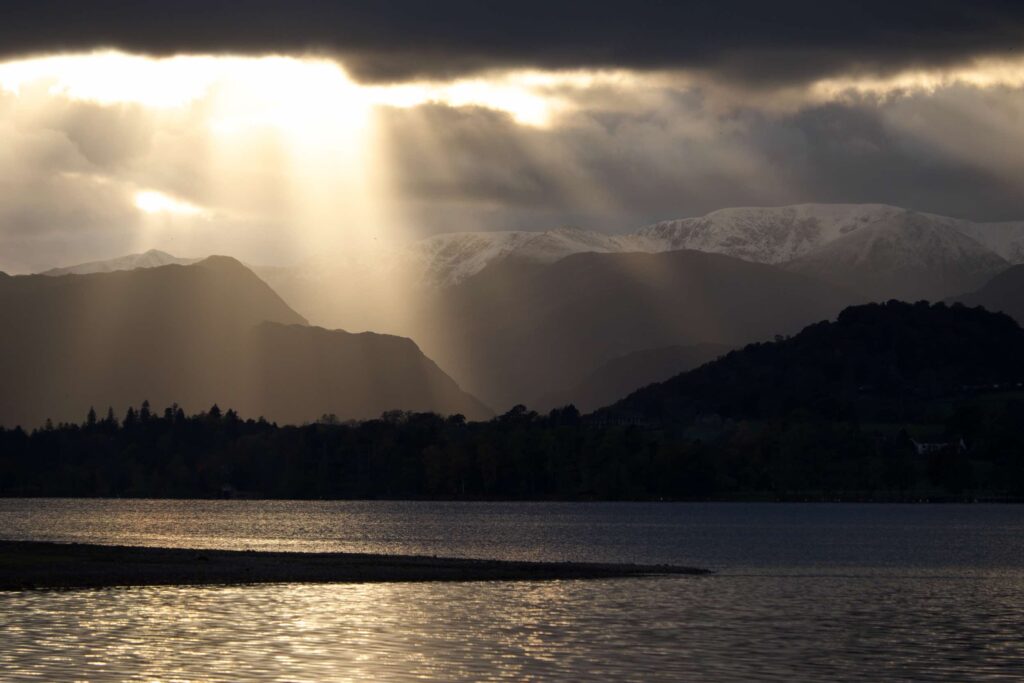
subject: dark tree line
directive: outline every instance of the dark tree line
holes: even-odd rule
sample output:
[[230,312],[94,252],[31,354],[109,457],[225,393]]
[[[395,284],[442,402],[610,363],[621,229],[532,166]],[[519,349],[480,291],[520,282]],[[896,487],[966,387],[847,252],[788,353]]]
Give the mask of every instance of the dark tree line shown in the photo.
[[784,418],[764,420],[701,419],[684,426],[615,424],[581,416],[571,405],[542,416],[519,407],[488,422],[470,423],[459,417],[394,412],[362,423],[341,423],[329,416],[305,426],[280,426],[261,420],[243,420],[233,411],[216,408],[190,416],[174,406],[157,415],[146,403],[119,419],[109,412],[101,418],[92,410],[82,424],[49,425],[29,433],[21,429],[0,429],[0,496],[218,497],[246,495],[276,498],[598,499],[875,498],[1024,497],[1024,400],[989,396],[954,406],[941,422],[915,426],[933,443],[949,444],[930,453],[918,453],[907,428],[896,424],[867,425],[795,413]]

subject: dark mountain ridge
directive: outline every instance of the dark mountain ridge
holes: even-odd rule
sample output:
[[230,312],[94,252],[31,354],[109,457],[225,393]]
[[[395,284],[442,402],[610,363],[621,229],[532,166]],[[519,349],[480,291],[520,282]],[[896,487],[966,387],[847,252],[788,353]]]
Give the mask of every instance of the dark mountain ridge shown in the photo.
[[550,395],[536,407],[540,412],[573,404],[580,412],[590,412],[613,403],[647,385],[662,381],[705,364],[729,352],[733,347],[716,344],[698,344],[690,346],[677,345],[639,351],[617,357],[603,364],[570,389]]
[[998,274],[979,289],[971,293],[952,298],[951,301],[961,303],[967,306],[982,306],[991,311],[1005,313],[1013,318],[1020,324],[1024,324],[1024,265],[1016,265]]
[[791,338],[771,343],[753,344],[694,370],[640,390],[602,412],[604,418],[633,416],[640,419],[671,422],[688,421],[701,414],[750,419],[773,418],[799,413],[833,419],[907,420],[911,413],[926,410],[930,400],[997,389],[1017,389],[1024,381],[1024,331],[1008,316],[962,305],[891,302],[846,308],[835,321],[813,324]]
[[[240,406],[273,420],[304,421],[332,412],[343,418],[368,418],[390,409],[435,410],[442,413],[461,412],[473,417],[487,416],[487,410],[463,392],[409,341],[314,330],[253,273],[231,257],[211,257],[193,265],[178,265],[83,275],[7,277],[0,280],[0,375],[5,379],[0,394],[0,424],[35,426],[46,420],[79,420],[91,406],[102,412],[110,405],[120,410],[148,399],[155,407],[177,403],[194,410],[215,403]],[[346,392],[322,390],[328,381],[344,385]],[[365,367],[377,368],[376,379],[368,376]]]
[[[284,325],[267,322],[254,327],[250,334],[249,366],[244,375],[244,388],[232,405],[238,405],[244,414],[266,414],[288,423],[302,423],[327,412],[343,419],[370,419],[392,410],[448,414],[459,413],[471,419],[485,419],[493,414],[484,404],[467,394],[408,338],[369,332],[356,333],[299,325]],[[311,416],[310,407],[327,406],[321,412]]]

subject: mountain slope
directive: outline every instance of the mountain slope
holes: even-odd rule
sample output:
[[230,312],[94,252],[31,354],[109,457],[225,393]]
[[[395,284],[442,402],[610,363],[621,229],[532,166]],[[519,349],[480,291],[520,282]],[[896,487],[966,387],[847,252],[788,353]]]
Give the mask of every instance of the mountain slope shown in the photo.
[[[419,300],[455,286],[490,266],[508,260],[547,264],[577,253],[651,253],[688,249],[733,256],[755,263],[792,264],[791,269],[827,278],[860,292],[857,301],[908,298],[940,299],[973,290],[1004,266],[999,257],[1011,263],[1024,262],[1024,223],[978,223],[877,204],[806,204],[780,207],[744,207],[724,209],[703,216],[662,222],[629,234],[613,235],[572,228],[543,231],[469,232],[442,234],[411,242],[379,242],[325,254],[298,265],[253,267],[290,305],[317,324],[351,330],[372,330],[420,338],[414,311],[424,304]],[[184,261],[158,251],[51,271],[47,273],[105,271]]]
[[1024,379],[1024,331],[1009,317],[979,309],[938,304],[892,302],[846,308],[834,322],[820,322],[785,340],[749,346],[685,374],[638,391],[598,415],[607,418],[628,416],[657,421],[686,421],[704,413],[736,418],[760,418],[784,416],[798,411],[827,418],[906,421],[910,416],[900,414],[907,406],[934,398],[990,387],[1018,387]]
[[457,286],[439,293],[432,304],[423,307],[416,335],[429,355],[435,358],[463,385],[498,410],[516,403],[534,404],[542,396],[576,384],[597,366],[617,356],[645,349],[712,342],[735,345],[796,331],[808,323],[833,316],[851,300],[848,294],[805,276],[720,255],[686,251],[657,254],[576,254],[547,265],[510,260],[494,264]]
[[542,232],[510,231],[449,233],[407,243],[374,244],[369,250],[323,255],[295,267],[255,267],[255,271],[293,306],[319,324],[351,330],[375,330],[418,337],[415,326],[411,325],[406,312],[420,306],[420,298],[456,285],[490,265],[509,260],[536,263],[550,263],[571,254],[586,252],[615,252],[640,250],[632,248],[637,239],[629,236],[614,236],[577,229],[564,228]]
[[868,300],[900,299],[914,301],[921,299],[940,300],[965,291],[971,291],[1008,266],[1005,260],[955,228],[924,214],[902,212],[836,239],[785,265],[788,270],[816,277],[859,292]]
[[408,258],[418,266],[424,282],[439,286],[452,286],[479,272],[488,265],[510,257],[538,263],[551,263],[572,254],[587,252],[612,253],[631,251],[644,251],[645,240],[634,235],[611,235],[575,228],[560,228],[541,232],[515,231],[451,233],[437,235],[412,243],[408,248]]
[[963,222],[957,226],[960,231],[980,243],[1012,264],[1024,264],[1024,221],[1012,222],[976,223]]
[[[296,332],[289,335],[290,344],[271,345],[280,355],[267,354],[265,339],[255,332],[263,322],[302,327],[306,321],[286,305],[267,285],[233,258],[212,257],[190,266],[171,266],[84,275],[8,277],[0,280],[0,315],[8,323],[0,328],[0,424],[35,426],[47,419],[80,421],[91,405],[101,412],[109,405],[121,410],[147,399],[159,408],[176,402],[196,411],[214,404],[244,408],[272,419],[313,419],[331,411],[343,418],[368,416],[344,413],[353,403],[324,404],[316,391],[297,391],[287,404],[264,393],[262,403],[249,401],[255,377],[277,377],[275,388],[287,384],[280,370],[300,358],[328,375],[338,371],[338,363],[325,356],[325,345],[312,345]],[[409,365],[431,365],[412,344],[366,341],[354,343],[339,335],[331,338],[335,348],[372,346],[385,361],[370,366],[395,375],[381,378],[383,384],[403,383],[412,388],[408,395],[381,394],[395,403],[382,409],[433,408],[478,414],[478,403],[451,388],[451,380],[439,372],[407,372]],[[351,383],[351,395],[373,409],[385,404],[373,401],[366,383]],[[426,381],[440,399],[430,405],[419,400]]]
[[[252,330],[250,341],[252,348],[244,391],[236,401],[245,413],[273,415],[276,420],[293,423],[308,421],[324,413],[331,413],[344,419],[368,419],[378,417],[385,411],[398,409],[416,412],[435,412],[445,415],[459,413],[473,420],[490,418],[492,412],[474,397],[467,394],[408,338],[370,333],[357,334],[308,326],[264,323]],[[310,407],[324,406],[320,413],[310,413]]]
[[976,291],[953,298],[952,301],[958,302],[968,306],[981,306],[990,311],[1006,313],[1012,317],[1020,324],[1024,325],[1024,265],[1016,265],[998,274]]
[[727,353],[732,347],[715,344],[700,344],[692,346],[674,346],[638,351],[611,359],[597,368],[571,389],[553,394],[536,406],[541,412],[571,404],[583,412],[591,412],[625,397],[641,387],[668,379],[678,374],[694,369]]
[[73,274],[82,274],[101,273],[142,268],[151,268],[169,265],[188,265],[196,262],[201,259],[180,258],[159,250],[153,249],[145,252],[104,260],[95,261],[78,264],[73,266],[50,269],[41,273],[43,275],[53,276]]
[[754,262],[778,264],[797,258],[854,231],[887,220],[904,211],[897,207],[869,204],[804,204],[779,207],[740,207],[717,210],[704,216],[664,221],[639,230],[636,234],[658,245],[657,250],[688,249],[723,254]]

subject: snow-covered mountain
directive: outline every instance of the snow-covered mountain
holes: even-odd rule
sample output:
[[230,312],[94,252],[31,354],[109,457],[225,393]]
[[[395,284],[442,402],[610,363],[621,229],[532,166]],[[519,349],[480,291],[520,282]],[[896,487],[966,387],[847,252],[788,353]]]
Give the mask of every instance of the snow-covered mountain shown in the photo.
[[[718,210],[704,216],[665,221],[641,229],[636,234],[663,249],[688,249],[723,254],[755,262],[775,264],[791,261],[860,229],[887,222],[907,211],[903,208],[878,204],[803,204],[783,207],[743,207]],[[964,221],[930,214],[930,219],[939,224],[954,226]]]
[[[522,231],[464,232],[440,234],[412,242],[379,244],[373,253],[324,254],[313,261],[295,266],[254,267],[256,271],[291,303],[316,318],[318,310],[336,308],[323,291],[345,289],[351,297],[362,298],[366,291],[379,291],[392,281],[402,281],[404,287],[417,283],[430,289],[453,287],[492,264],[509,258],[547,264],[576,253],[660,252],[687,249],[727,255],[754,262],[776,264],[796,262],[821,252],[821,258],[802,267],[813,269],[812,263],[838,260],[844,268],[876,273],[886,270],[914,272],[967,257],[978,262],[957,267],[961,270],[989,272],[1002,258],[1011,263],[1024,263],[1024,223],[978,223],[879,204],[803,204],[779,207],[743,207],[718,210],[704,216],[665,221],[625,234],[614,235],[576,228],[561,228],[539,232]],[[144,253],[45,271],[47,275],[102,272],[192,262],[154,249]],[[851,235],[881,226],[864,242],[847,240]],[[951,231],[971,238],[970,249],[951,236]],[[908,230],[895,242],[896,233],[908,226],[918,226]],[[998,258],[982,257],[979,248]],[[840,245],[822,253],[832,244]]]
[[[863,228],[890,224],[901,215],[910,214],[933,225],[949,227],[968,236],[1011,263],[1024,263],[1024,222],[978,223],[881,204],[803,204],[778,207],[744,207],[721,209],[702,216],[663,221],[627,234],[609,234],[577,228],[561,228],[544,231],[490,231],[446,233],[403,244],[391,244],[361,259],[351,255],[285,269],[301,269],[306,277],[317,279],[315,272],[336,269],[351,271],[371,269],[414,273],[424,284],[445,287],[457,284],[494,262],[511,257],[547,264],[574,253],[658,252],[685,249],[723,254],[758,263],[781,264],[797,259]],[[78,274],[192,263],[197,259],[183,259],[155,249],[142,253],[45,271],[44,275]]]
[[[905,216],[914,216],[913,222],[962,233],[1011,263],[1024,263],[1024,223],[979,223],[880,204],[803,204],[783,207],[743,207],[718,210],[703,216],[659,222],[628,234],[612,235],[575,228],[563,228],[541,232],[515,231],[445,233],[406,245],[404,257],[417,268],[424,282],[443,287],[456,284],[480,271],[489,264],[510,257],[548,264],[574,253],[659,252],[686,249],[723,254],[758,263],[781,264],[798,259],[864,228],[899,225]],[[900,253],[914,254],[912,240],[924,237],[921,231],[906,234]],[[960,252],[953,251],[948,256],[955,259]],[[933,240],[928,248],[935,249],[938,243]],[[924,260],[939,258],[934,254]],[[915,266],[912,258],[908,265]]]
[[959,230],[946,219],[904,210],[887,218],[849,232],[783,265],[786,269],[805,274],[861,293],[871,299],[938,300],[977,288],[1010,265],[1005,259]]
[[55,268],[39,273],[43,275],[54,276],[73,274],[87,274],[158,267],[172,264],[187,265],[200,261],[202,259],[176,257],[163,251],[152,249],[145,252],[127,255],[111,259],[95,261],[59,268]]

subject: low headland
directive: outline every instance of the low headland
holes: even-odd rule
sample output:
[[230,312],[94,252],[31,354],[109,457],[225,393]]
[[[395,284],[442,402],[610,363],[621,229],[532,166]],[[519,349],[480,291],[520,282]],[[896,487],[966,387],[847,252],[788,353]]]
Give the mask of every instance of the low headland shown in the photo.
[[664,575],[701,575],[711,573],[703,569],[666,565],[513,561],[344,553],[266,552],[121,546],[27,541],[0,541],[0,590],[11,590],[129,586],[281,583],[475,581],[545,580],[566,579],[601,579]]

